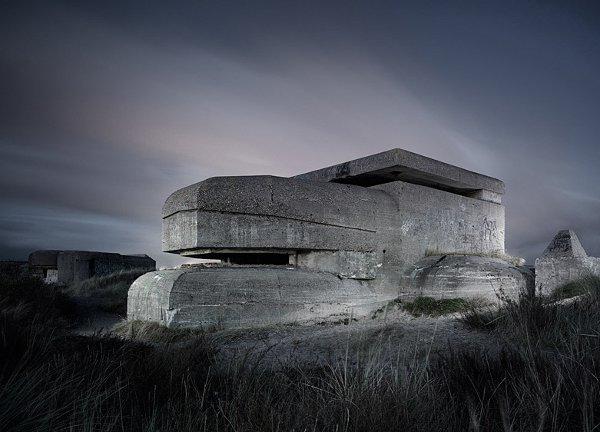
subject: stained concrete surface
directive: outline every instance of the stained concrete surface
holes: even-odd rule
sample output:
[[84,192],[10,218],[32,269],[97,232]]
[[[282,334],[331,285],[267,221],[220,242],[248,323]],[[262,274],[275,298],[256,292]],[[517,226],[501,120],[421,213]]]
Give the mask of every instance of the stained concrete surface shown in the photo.
[[[419,260],[407,274],[410,279],[411,286],[416,296],[431,296],[437,298],[468,298],[477,297],[496,302],[507,298],[516,299],[522,293],[533,293],[535,281],[535,276],[531,269],[523,266],[516,266],[498,258],[464,255],[443,255],[441,256],[430,256]],[[482,287],[489,287],[483,291]]]
[[143,275],[132,284],[128,296],[127,317],[131,320],[149,319],[171,327],[215,327],[238,328],[267,325],[276,323],[315,320],[333,316],[344,318],[350,316],[364,316],[384,302],[362,281],[339,278],[330,273],[309,271],[293,267],[271,266],[220,266],[206,268],[202,267],[152,272]]

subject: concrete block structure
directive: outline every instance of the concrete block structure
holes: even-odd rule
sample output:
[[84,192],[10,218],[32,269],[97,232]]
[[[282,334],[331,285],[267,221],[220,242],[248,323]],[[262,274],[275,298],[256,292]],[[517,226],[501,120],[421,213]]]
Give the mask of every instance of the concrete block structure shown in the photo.
[[[502,181],[399,149],[389,151],[288,178],[270,176],[214,177],[178,190],[168,197],[163,207],[162,245],[164,251],[190,257],[220,259],[224,264],[219,267],[161,271],[144,275],[131,286],[128,302],[128,318],[155,320],[170,326],[207,326],[242,327],[250,325],[313,319],[372,310],[392,299],[420,295],[459,296],[465,293],[490,296],[493,291],[487,283],[474,285],[456,283],[451,291],[438,290],[430,277],[415,281],[419,261],[430,255],[500,255],[504,253],[504,208],[500,201],[505,188]],[[520,277],[509,273],[514,285],[523,283]],[[498,263],[497,268],[509,266]]]
[[537,258],[535,263],[536,273],[535,282],[537,291],[546,294],[550,294],[557,288],[569,282],[591,275],[600,276],[600,258],[593,257],[589,257],[580,242],[575,232],[571,230],[562,230],[553,239],[543,253],[541,257]]
[[29,264],[30,274],[43,278],[46,282],[66,285],[88,279],[94,276],[101,276],[124,270],[141,269],[151,271],[156,269],[156,261],[146,255],[122,255],[115,253],[84,251],[52,250],[39,250],[29,254]]

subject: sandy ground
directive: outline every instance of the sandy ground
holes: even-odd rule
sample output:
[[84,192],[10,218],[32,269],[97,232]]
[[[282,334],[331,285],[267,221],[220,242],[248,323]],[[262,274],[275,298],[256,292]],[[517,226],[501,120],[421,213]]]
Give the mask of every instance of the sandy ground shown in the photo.
[[[412,361],[447,353],[452,350],[494,351],[502,345],[499,340],[487,333],[469,328],[460,321],[460,316],[456,314],[434,317],[424,316],[416,317],[398,308],[394,308],[384,317],[380,315],[376,318],[364,318],[347,323],[337,322],[276,325],[252,329],[238,329],[218,331],[207,335],[218,346],[217,363],[227,364],[231,362],[242,361],[254,364],[259,360],[261,366],[272,368],[333,364],[340,362],[383,362],[391,364],[408,364]],[[80,299],[78,306],[79,323],[72,331],[84,335],[109,334],[112,326],[121,321],[124,317],[98,309],[93,299]]]
[[458,315],[448,315],[440,317],[415,317],[401,310],[397,310],[388,314],[386,318],[366,318],[347,324],[333,324],[281,325],[249,330],[232,330],[217,332],[210,336],[219,348],[219,356],[223,361],[241,359],[245,361],[260,360],[262,365],[275,368],[314,365],[333,364],[339,362],[384,362],[392,364],[409,363],[413,360],[446,353],[453,349],[480,351],[499,350],[500,342],[487,333],[469,328],[461,322]]

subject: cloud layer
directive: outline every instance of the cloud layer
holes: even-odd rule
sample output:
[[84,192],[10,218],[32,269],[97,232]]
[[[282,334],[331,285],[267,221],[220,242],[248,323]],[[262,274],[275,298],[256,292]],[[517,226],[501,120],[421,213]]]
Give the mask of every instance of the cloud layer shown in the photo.
[[514,2],[483,6],[480,2],[436,5],[425,2],[292,2],[187,2],[166,5],[143,2],[101,2],[7,3],[0,7],[0,194],[0,258],[22,258],[36,248],[74,248],[148,253],[167,266],[179,259],[160,252],[160,207],[170,192],[213,175],[271,174],[287,176],[396,147],[407,149],[506,181],[507,251],[534,259],[559,229],[575,228],[589,254],[600,255],[599,137],[600,85],[600,13],[588,3],[561,5]]

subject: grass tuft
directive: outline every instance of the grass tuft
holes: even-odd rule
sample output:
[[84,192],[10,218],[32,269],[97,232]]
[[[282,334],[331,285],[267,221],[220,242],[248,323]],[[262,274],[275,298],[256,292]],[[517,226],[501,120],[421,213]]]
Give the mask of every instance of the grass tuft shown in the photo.
[[22,325],[36,321],[43,323],[47,327],[56,327],[63,328],[70,324],[74,311],[74,305],[69,299],[56,285],[45,284],[41,279],[33,277],[19,277],[15,278],[5,277],[0,277],[0,314],[14,323]]
[[600,295],[600,277],[593,275],[589,275],[574,281],[571,281],[563,285],[556,288],[549,296],[549,300],[559,300],[571,298],[582,295],[586,295],[596,296]]
[[413,301],[404,303],[404,309],[415,316],[427,315],[432,316],[438,316],[461,312],[465,311],[469,307],[470,303],[468,300],[461,298],[435,299],[436,298],[425,296],[420,296]]
[[155,322],[134,320],[132,321],[123,320],[114,326],[111,333],[117,336],[136,341],[157,344],[168,344],[186,340],[192,337],[202,336],[205,332],[201,329],[188,328],[174,329],[163,326]]
[[[524,345],[533,342],[554,349],[566,349],[583,334],[594,337],[600,333],[598,326],[600,319],[600,278],[594,277],[586,277],[562,286],[549,296],[543,296],[537,293],[522,293],[517,300],[502,298],[502,304],[498,307],[492,307],[467,310],[463,315],[463,321],[471,326],[496,332],[514,342]],[[570,302],[556,302],[572,296],[579,296]]]

